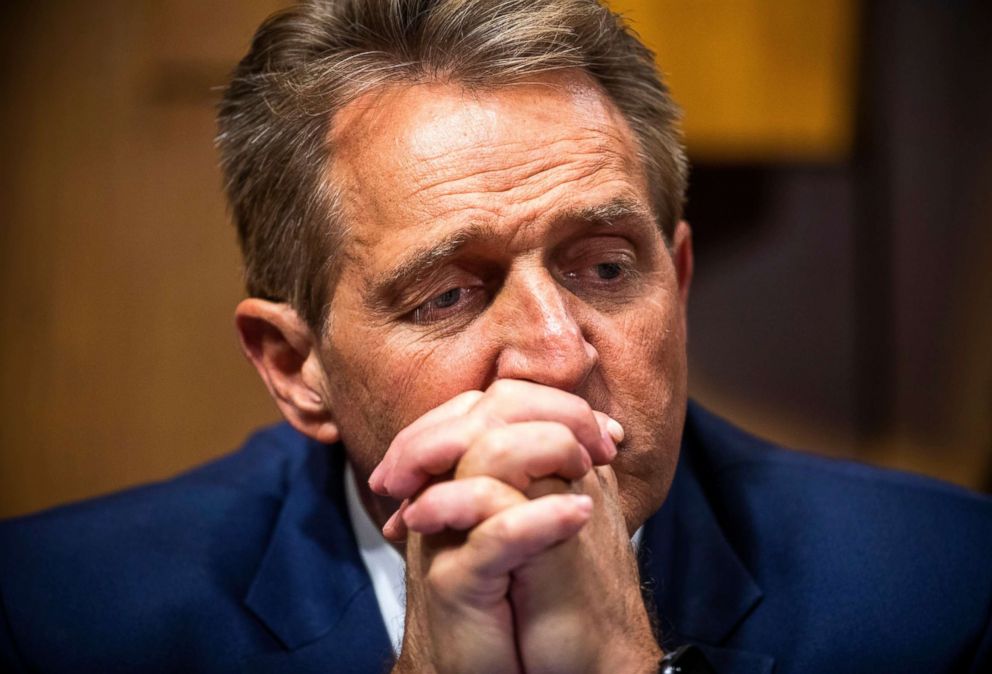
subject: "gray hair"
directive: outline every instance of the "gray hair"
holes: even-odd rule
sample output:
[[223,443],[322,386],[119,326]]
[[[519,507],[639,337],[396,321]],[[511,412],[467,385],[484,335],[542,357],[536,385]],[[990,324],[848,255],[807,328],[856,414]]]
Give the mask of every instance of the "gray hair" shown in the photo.
[[538,74],[573,68],[584,70],[605,90],[635,134],[651,189],[652,210],[668,240],[682,212],[687,170],[679,126],[680,112],[656,71],[653,56],[619,17],[595,0],[306,0],[269,18],[256,32],[249,52],[238,65],[220,106],[218,143],[227,192],[244,258],[247,292],[252,296],[290,303],[315,332],[323,331],[334,276],[333,259],[345,231],[337,189],[325,177],[335,151],[327,139],[334,114],[364,93],[386,84],[449,81],[471,88],[491,88]]

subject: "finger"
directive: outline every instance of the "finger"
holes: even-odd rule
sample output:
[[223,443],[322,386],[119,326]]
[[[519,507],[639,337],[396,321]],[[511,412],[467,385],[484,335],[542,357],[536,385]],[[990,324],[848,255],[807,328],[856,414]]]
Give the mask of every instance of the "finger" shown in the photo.
[[444,482],[429,487],[404,511],[402,518],[408,528],[422,534],[433,534],[447,529],[466,530],[476,526],[497,513],[528,500],[521,492],[498,480],[487,476],[480,476],[467,479]]
[[[515,497],[505,505],[516,503],[520,492],[531,499],[551,493],[563,493],[571,490],[570,480],[578,480],[590,472],[591,464],[588,455],[564,426],[550,422],[530,422],[516,425],[538,431],[537,437],[531,437],[533,444],[519,443],[523,450],[515,455],[523,461],[514,462],[506,451],[506,461],[499,461],[500,465],[472,460],[472,456],[491,456],[505,453],[501,450],[469,452],[458,465],[455,482],[443,482],[428,488],[424,493],[415,497],[421,505],[420,511],[428,507],[446,509],[463,514],[457,519],[445,520],[430,529],[424,514],[413,514],[417,522],[424,522],[411,528],[421,533],[432,533],[446,526],[461,529],[471,527],[500,508],[484,510],[474,517],[468,514],[479,509],[453,498],[438,501],[439,496],[450,490],[465,490],[460,484],[479,478],[492,478]],[[406,497],[381,529],[386,540],[400,542],[406,539],[409,521],[403,516],[411,504],[411,497]],[[552,447],[552,439],[545,436],[549,434],[563,434],[559,442],[576,447],[570,456],[561,457],[562,447]]]
[[[436,492],[423,505],[430,508],[426,513],[418,512],[413,515],[416,520],[414,529],[422,533],[429,533],[428,528],[438,531],[445,527],[464,530],[483,520],[503,507],[508,507],[523,501],[519,497],[519,492],[505,484],[498,481],[496,482],[509,491],[505,505],[500,504],[486,509],[458,502],[458,497],[450,497]],[[527,499],[534,499],[550,494],[558,494],[575,492],[577,484],[553,477],[539,478],[530,483],[523,495]],[[405,499],[395,513],[387,520],[382,529],[382,533],[387,540],[395,542],[402,542],[406,540],[410,528],[404,515],[411,504],[410,499]],[[427,520],[434,509],[443,513],[451,512],[460,513],[458,516],[432,528]],[[462,480],[455,482],[443,482],[428,490],[436,489],[443,490],[456,489],[458,484],[468,480]],[[475,515],[470,514],[475,507]],[[424,497],[417,497],[419,502]],[[472,479],[485,479],[481,477]]]
[[583,399],[563,391],[529,382],[500,379],[485,392],[464,417],[440,421],[432,426],[421,425],[414,431],[404,430],[391,444],[383,461],[376,471],[373,487],[376,492],[397,499],[407,498],[423,487],[430,478],[453,470],[470,445],[482,434],[494,428],[518,422],[541,421],[555,421],[568,427],[596,465],[608,464],[616,455],[617,449],[611,433],[622,436],[622,428],[605,414],[595,413]]
[[576,535],[589,520],[592,512],[592,500],[588,495],[566,494],[555,494],[528,501],[506,509],[485,520],[471,531],[454,561],[479,578],[491,578],[509,573],[545,550]]
[[407,535],[407,528],[403,518],[403,514],[410,504],[410,499],[405,499],[398,508],[387,520],[382,528],[383,535],[388,541],[401,542],[405,540]]
[[[466,414],[478,401],[483,396],[483,392],[472,390],[457,395],[441,405],[427,412],[401,431],[391,443],[391,447],[398,443],[403,444],[406,439],[419,433],[423,429],[453,418]],[[376,493],[384,495],[383,479],[398,456],[396,452],[390,453],[388,449],[381,462],[373,471],[369,479],[369,486]]]
[[609,463],[616,456],[616,448],[608,434],[604,434],[589,404],[583,399],[573,394],[557,389],[525,381],[502,379],[494,382],[468,413],[472,415],[480,414],[507,423],[544,420],[559,422],[569,427],[581,444],[587,448],[595,465]]
[[456,478],[487,474],[498,478],[523,491],[532,479],[556,474],[567,479],[579,479],[593,466],[590,452],[576,438],[570,428],[559,422],[533,421],[487,428],[485,418],[472,414],[422,430],[419,435],[407,436],[405,445],[395,441],[390,449],[397,457],[389,473],[381,483],[385,493],[396,499],[410,498],[432,478],[456,470]]
[[550,494],[575,493],[589,493],[581,488],[581,481],[566,481],[556,477],[545,477],[533,481],[523,494],[532,500]]
[[394,440],[386,454],[391,457],[391,464],[381,476],[382,493],[396,499],[408,498],[422,488],[433,477],[447,474],[455,469],[458,462],[472,443],[489,429],[486,418],[476,415],[465,415],[422,429],[416,434]]
[[623,441],[625,434],[623,427],[618,421],[601,411],[593,410],[593,413],[600,427],[601,431],[608,435],[615,445]]
[[471,446],[458,463],[455,474],[456,480],[479,475],[487,475],[502,481],[520,491],[525,491],[535,479],[554,475],[569,480],[575,480],[584,476],[593,466],[588,452],[568,427],[556,422],[534,421],[514,424],[490,430],[481,435]]

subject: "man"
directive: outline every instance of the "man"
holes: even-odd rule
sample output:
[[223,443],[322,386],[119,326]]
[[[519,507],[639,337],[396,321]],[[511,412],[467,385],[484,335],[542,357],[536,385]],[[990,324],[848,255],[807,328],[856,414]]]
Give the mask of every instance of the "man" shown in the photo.
[[289,425],[261,433],[231,457],[166,483],[10,523],[0,533],[1,649],[13,671],[657,672],[678,645],[698,644],[717,672],[985,671],[992,656],[992,509],[986,499],[928,481],[778,452],[686,404],[685,310],[692,271],[691,235],[680,216],[686,176],[673,105],[648,53],[612,14],[592,0],[357,0],[304,3],[262,26],[223,100],[219,139],[228,191],[243,247],[249,296],[235,312],[242,343]]

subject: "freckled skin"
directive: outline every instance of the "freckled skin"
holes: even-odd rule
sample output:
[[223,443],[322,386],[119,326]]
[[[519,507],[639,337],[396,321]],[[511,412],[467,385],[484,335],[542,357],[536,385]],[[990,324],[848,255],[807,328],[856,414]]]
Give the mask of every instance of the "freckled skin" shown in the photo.
[[[676,463],[686,400],[685,287],[657,225],[634,226],[636,243],[624,243],[637,255],[638,275],[619,291],[592,290],[563,276],[558,261],[579,244],[555,226],[555,216],[565,210],[601,204],[620,196],[647,206],[650,201],[634,138],[621,115],[586,76],[567,72],[483,92],[471,92],[451,84],[396,85],[356,100],[335,117],[332,134],[339,150],[330,170],[344,188],[345,221],[349,224],[339,280],[332,294],[330,327],[319,353],[324,373],[323,394],[359,475],[367,478],[396,434],[419,416],[465,390],[484,390],[497,378],[526,379],[571,391],[622,423],[627,434],[614,463],[628,529],[637,528],[664,500]],[[452,321],[420,326],[409,319],[417,304],[374,310],[366,303],[369,280],[388,270],[410,250],[481,221],[496,234],[496,241],[473,249],[466,264],[456,257],[440,284],[417,289],[420,304],[462,285],[481,284]],[[365,492],[379,525],[392,506]],[[576,277],[600,282],[596,257]],[[477,271],[479,258],[485,260],[486,278]]]

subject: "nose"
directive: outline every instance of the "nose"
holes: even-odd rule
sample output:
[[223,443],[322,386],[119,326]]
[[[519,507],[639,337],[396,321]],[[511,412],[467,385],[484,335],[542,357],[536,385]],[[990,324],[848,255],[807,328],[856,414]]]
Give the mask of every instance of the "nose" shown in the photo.
[[599,358],[596,348],[588,341],[574,311],[575,298],[557,283],[545,270],[533,272],[504,285],[499,300],[499,327],[501,347],[496,370],[497,377],[526,380],[571,392],[577,392],[597,365]]

